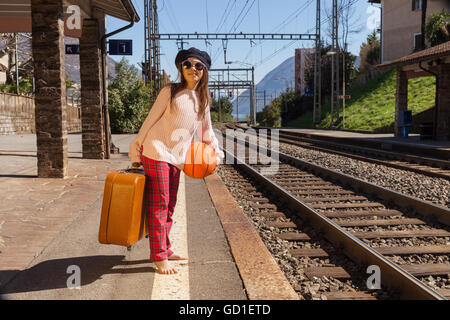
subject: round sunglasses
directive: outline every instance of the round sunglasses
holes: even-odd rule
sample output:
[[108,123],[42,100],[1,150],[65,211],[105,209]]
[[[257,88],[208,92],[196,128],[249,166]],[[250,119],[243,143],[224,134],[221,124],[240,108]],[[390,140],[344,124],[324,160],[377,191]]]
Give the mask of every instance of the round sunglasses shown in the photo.
[[199,62],[195,62],[193,65],[193,62],[189,60],[186,60],[182,62],[182,66],[187,70],[193,67],[198,71],[202,71],[204,68],[205,67],[203,63]]

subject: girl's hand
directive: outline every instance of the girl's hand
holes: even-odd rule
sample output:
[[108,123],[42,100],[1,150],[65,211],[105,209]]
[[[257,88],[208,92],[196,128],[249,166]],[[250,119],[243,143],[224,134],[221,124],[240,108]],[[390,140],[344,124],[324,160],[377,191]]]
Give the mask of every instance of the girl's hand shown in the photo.
[[133,162],[132,165],[132,167],[137,168],[141,166],[141,163],[137,162]]

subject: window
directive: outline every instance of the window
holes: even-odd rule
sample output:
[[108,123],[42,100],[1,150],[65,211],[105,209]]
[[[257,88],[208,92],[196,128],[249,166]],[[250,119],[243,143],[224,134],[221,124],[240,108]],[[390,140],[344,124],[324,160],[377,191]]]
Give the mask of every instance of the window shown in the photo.
[[415,11],[422,10],[422,0],[412,0],[412,10]]
[[414,51],[419,50],[423,49],[422,48],[422,34],[420,33],[414,33]]

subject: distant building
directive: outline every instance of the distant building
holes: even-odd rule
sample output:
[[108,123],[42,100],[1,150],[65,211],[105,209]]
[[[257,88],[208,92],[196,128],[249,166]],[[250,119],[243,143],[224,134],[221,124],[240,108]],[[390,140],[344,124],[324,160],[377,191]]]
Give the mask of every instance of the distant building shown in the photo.
[[305,94],[306,83],[305,76],[305,71],[313,62],[312,53],[313,55],[316,49],[296,49],[295,52],[295,92],[301,94]]
[[[421,36],[422,6],[423,0],[368,0],[368,2],[381,4],[381,63],[388,62],[413,53],[420,43]],[[427,11],[426,15],[427,19],[433,14],[444,9],[450,11],[450,0],[427,0]]]
[[3,52],[4,51],[0,50],[0,84],[4,84],[6,81],[6,71],[8,67],[8,54]]

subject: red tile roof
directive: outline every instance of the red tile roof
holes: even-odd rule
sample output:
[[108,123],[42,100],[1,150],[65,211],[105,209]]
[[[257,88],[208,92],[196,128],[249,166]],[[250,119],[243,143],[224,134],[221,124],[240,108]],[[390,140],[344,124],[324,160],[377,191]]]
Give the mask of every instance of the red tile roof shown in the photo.
[[450,41],[441,44],[412,54],[408,55],[386,63],[377,65],[376,68],[378,69],[382,69],[400,66],[409,65],[417,63],[421,61],[430,60],[445,56],[450,56]]

